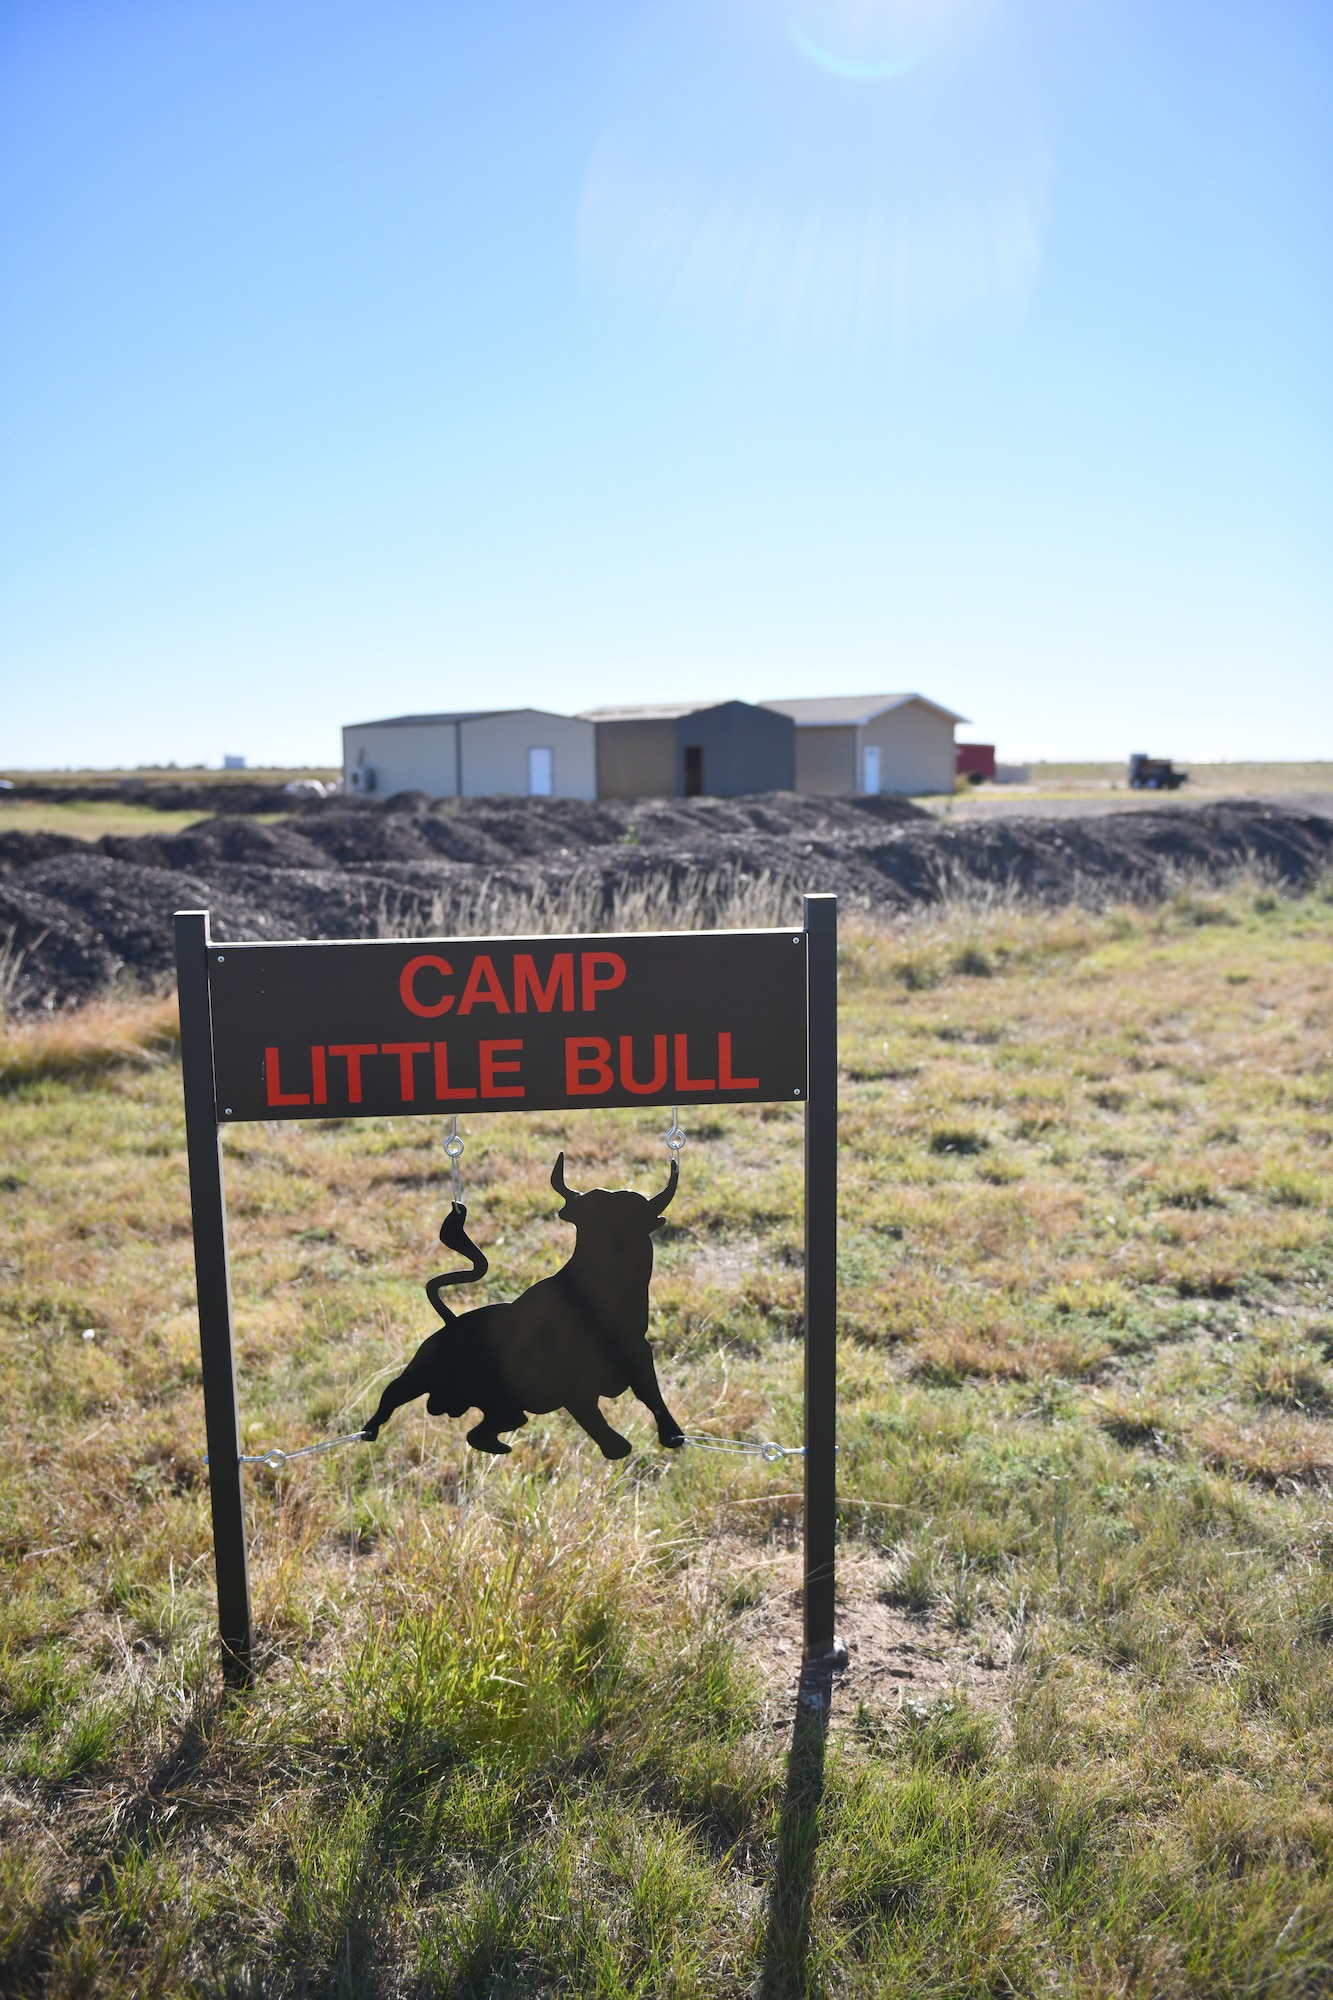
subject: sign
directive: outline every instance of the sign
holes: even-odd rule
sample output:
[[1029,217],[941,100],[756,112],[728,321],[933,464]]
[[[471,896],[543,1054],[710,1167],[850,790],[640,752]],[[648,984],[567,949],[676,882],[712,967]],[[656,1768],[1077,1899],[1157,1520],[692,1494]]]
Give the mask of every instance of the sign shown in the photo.
[[207,954],[216,1088],[221,1122],[341,1116],[396,1116],[472,1110],[533,1110],[705,1102],[804,1101],[807,1085],[805,1006],[807,939],[802,930],[599,937],[214,945]]
[[221,1136],[226,1124],[272,1120],[785,1101],[805,1106],[805,1651],[807,1660],[838,1660],[834,1622],[836,1372],[837,990],[835,897],[807,896],[800,930],[533,938],[235,944],[211,939],[207,912],[179,912],[175,920],[182,1059],[210,1486],[223,1666],[229,1680],[245,1684],[254,1674]]

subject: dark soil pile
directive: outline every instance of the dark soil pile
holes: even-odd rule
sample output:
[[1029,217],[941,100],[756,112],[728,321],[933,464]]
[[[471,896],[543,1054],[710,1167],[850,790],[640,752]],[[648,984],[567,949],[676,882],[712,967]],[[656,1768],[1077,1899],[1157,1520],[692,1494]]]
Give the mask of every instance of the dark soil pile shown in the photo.
[[162,812],[267,813],[298,811],[308,802],[299,794],[288,794],[284,784],[246,778],[211,782],[189,778],[140,780],[131,778],[112,783],[45,783],[25,781],[20,777],[5,795],[17,801],[62,804],[79,802],[112,805],[135,805]]
[[952,895],[1011,894],[1043,901],[1153,899],[1172,892],[1184,877],[1208,881],[1249,863],[1292,885],[1305,884],[1333,859],[1333,820],[1249,801],[1143,810],[1080,820],[1031,817],[951,826],[894,797],[813,800],[779,793],[731,801],[709,799],[590,804],[565,800],[430,801],[418,793],[377,802],[314,801],[281,825],[225,815],[170,836],[106,837],[93,845],[62,834],[0,834],[0,945],[21,956],[10,999],[18,1011],[70,1005],[126,977],[155,979],[171,970],[171,913],[182,908],[211,909],[214,936],[227,939],[326,937],[485,930],[487,905],[577,893],[591,929],[636,884],[706,902],[762,878],[781,886],[794,917],[801,890],[836,890],[852,907],[899,910]]

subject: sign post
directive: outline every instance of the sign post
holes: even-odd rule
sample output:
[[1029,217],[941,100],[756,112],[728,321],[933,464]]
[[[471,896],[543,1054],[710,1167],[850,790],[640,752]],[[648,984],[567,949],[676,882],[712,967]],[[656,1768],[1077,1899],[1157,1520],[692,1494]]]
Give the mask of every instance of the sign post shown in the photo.
[[836,1405],[837,1029],[836,897],[808,896],[800,930],[447,940],[221,943],[210,938],[207,912],[178,913],[176,932],[187,1134],[223,1670],[236,1683],[252,1677],[253,1659],[220,1128],[249,1121],[645,1106],[786,1101],[805,1104],[805,1656],[835,1665]]
[[804,899],[807,963],[808,1086],[805,1127],[804,1576],[803,1608],[805,1660],[845,1663],[846,1653],[835,1633],[836,1469],[836,1323],[838,1058],[837,1053],[837,897],[817,894]]
[[229,1683],[246,1685],[253,1674],[253,1638],[240,1459],[240,1434],[236,1390],[231,1292],[218,1109],[215,1092],[207,912],[184,912],[175,918],[183,1077],[210,1491],[223,1670]]

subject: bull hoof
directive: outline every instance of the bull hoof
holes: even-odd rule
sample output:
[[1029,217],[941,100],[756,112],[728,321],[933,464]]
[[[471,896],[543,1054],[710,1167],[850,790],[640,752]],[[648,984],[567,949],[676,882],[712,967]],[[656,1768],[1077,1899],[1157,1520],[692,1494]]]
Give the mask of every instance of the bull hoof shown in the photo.
[[614,1435],[610,1440],[600,1443],[600,1449],[605,1457],[612,1460],[619,1460],[631,1454],[632,1447],[629,1441],[618,1435]]
[[361,1430],[361,1437],[366,1441],[376,1441],[381,1425],[377,1419],[373,1418],[365,1423]]
[[678,1428],[670,1430],[660,1429],[658,1434],[660,1443],[664,1448],[677,1449],[683,1448],[686,1442],[685,1434]]
[[467,1432],[467,1441],[476,1449],[496,1455],[508,1455],[511,1451],[511,1446],[499,1438],[498,1434],[480,1425]]

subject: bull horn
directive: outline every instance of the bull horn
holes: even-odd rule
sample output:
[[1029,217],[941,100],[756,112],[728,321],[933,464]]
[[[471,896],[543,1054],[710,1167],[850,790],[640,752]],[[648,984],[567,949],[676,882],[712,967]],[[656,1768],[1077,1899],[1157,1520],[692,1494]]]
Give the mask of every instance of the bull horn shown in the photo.
[[566,1201],[579,1198],[576,1194],[568,1188],[564,1176],[564,1154],[562,1150],[558,1156],[550,1178],[553,1189]]
[[673,1159],[671,1163],[668,1180],[664,1188],[658,1195],[647,1200],[649,1211],[659,1218],[675,1196],[678,1180],[678,1163]]

